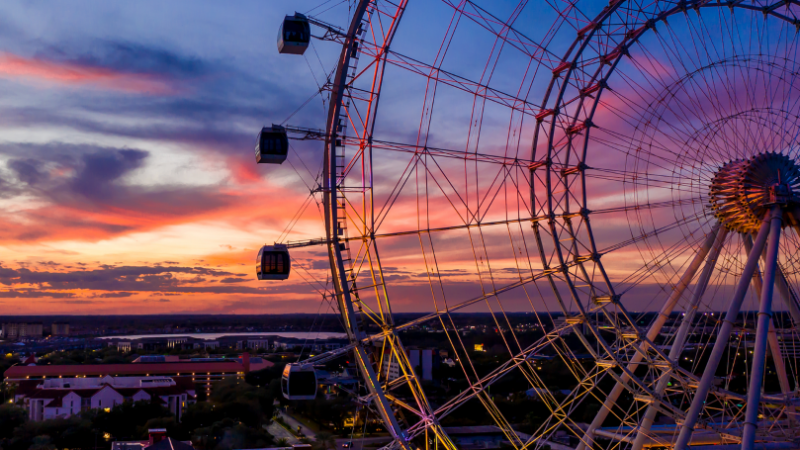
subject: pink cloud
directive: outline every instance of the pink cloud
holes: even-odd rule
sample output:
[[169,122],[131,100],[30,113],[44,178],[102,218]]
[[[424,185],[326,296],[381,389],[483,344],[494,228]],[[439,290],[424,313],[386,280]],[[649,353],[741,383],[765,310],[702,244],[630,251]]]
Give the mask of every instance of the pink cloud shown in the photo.
[[80,85],[141,94],[160,95],[175,93],[175,89],[163,78],[149,74],[137,74],[120,72],[104,68],[89,66],[71,62],[57,62],[34,58],[27,58],[9,53],[0,53],[0,77],[17,79],[25,81],[36,81],[62,85]]

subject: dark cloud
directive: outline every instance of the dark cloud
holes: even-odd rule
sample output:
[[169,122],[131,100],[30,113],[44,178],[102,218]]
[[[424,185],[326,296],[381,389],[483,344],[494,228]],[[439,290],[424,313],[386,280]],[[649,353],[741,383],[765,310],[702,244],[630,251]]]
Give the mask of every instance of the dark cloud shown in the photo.
[[200,267],[120,266],[107,266],[101,269],[66,272],[34,271],[26,268],[12,269],[0,266],[0,283],[7,286],[21,284],[33,284],[61,289],[96,289],[114,291],[127,291],[128,289],[114,288],[128,283],[147,285],[177,285],[180,281],[173,275],[178,274],[190,274],[198,276],[225,277],[233,275],[229,272]]
[[104,293],[92,296],[94,297],[92,298],[123,298],[130,297],[134,295],[134,293],[130,292],[107,292],[109,293]]
[[230,277],[219,280],[220,283],[237,283],[241,282],[252,281],[252,279],[246,278],[239,278]]
[[86,43],[81,43],[74,48],[63,46],[50,48],[42,52],[38,56],[63,62],[76,63],[85,66],[108,69],[121,72],[166,76],[178,79],[193,78],[209,74],[211,70],[210,66],[196,56],[185,55],[160,47],[146,45],[132,42],[115,40],[96,40]]
[[154,228],[161,225],[186,221],[196,217],[233,207],[244,201],[242,197],[214,186],[196,186],[161,184],[157,187],[124,183],[124,176],[144,165],[149,155],[147,151],[136,149],[64,144],[54,142],[43,144],[0,144],[0,153],[10,156],[7,167],[13,175],[12,191],[50,203],[49,207],[28,209],[4,216],[6,223],[0,230],[0,238],[27,241],[57,236],[61,239],[97,239],[128,232]]
[[31,159],[20,159],[16,160],[12,160],[8,162],[8,167],[17,177],[23,183],[34,186],[47,177],[47,175],[39,171],[37,167],[40,163],[38,161]]
[[[9,145],[0,147],[0,152],[13,157],[8,161],[7,166],[20,182],[34,188],[34,192],[54,200],[65,200],[65,196],[73,195],[86,199],[98,201],[108,201],[122,193],[117,183],[122,176],[142,166],[149,153],[139,149],[124,149],[84,145],[75,145],[56,143],[49,143],[40,145],[26,144]],[[72,175],[51,175],[47,168],[54,168],[63,173],[68,173]],[[27,155],[23,158],[12,158],[17,155]]]
[[100,200],[108,200],[115,197],[115,191],[118,187],[115,182],[125,174],[140,167],[150,153],[144,151],[128,149],[123,149],[109,152],[101,152],[86,154],[82,156],[78,172],[70,183],[72,191],[89,199]]
[[[51,291],[80,289],[84,290],[107,291],[93,296],[99,298],[122,298],[132,296],[139,292],[158,292],[157,296],[176,296],[187,293],[230,294],[260,294],[280,292],[294,292],[291,285],[257,288],[229,285],[237,282],[252,281],[247,278],[239,278],[233,273],[221,270],[199,267],[127,266],[109,266],[93,270],[81,270],[66,272],[36,271],[25,268],[13,269],[0,266],[0,284],[8,286],[36,285],[39,289],[14,289],[0,293],[0,297],[74,297],[72,293],[60,293]],[[236,281],[222,281],[228,285],[206,286],[201,284],[221,280],[238,280]],[[179,275],[193,275],[190,279]]]
[[70,293],[45,291],[26,289],[16,290],[0,291],[0,298],[71,298],[75,296],[74,294]]
[[324,259],[326,260],[313,260],[311,263],[311,269],[324,270],[329,270],[330,268],[330,264],[329,259]]

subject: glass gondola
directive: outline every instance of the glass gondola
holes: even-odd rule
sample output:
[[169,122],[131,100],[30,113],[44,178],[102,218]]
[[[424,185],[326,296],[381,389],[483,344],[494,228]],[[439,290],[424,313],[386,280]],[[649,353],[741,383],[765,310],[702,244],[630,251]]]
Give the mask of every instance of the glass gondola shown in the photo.
[[309,21],[305,16],[299,13],[295,13],[294,16],[286,16],[279,30],[278,38],[277,42],[279,53],[284,54],[295,54],[302,55],[308,47],[311,35]]
[[280,164],[286,160],[288,153],[288,148],[289,144],[286,130],[283,126],[273,124],[271,127],[263,127],[258,136],[255,151],[256,163]]
[[289,400],[312,400],[316,397],[317,387],[317,380],[316,373],[312,365],[305,365],[292,363],[285,366],[282,376],[281,385],[282,392],[284,397]]
[[257,274],[259,280],[283,280],[288,279],[290,271],[291,261],[286,245],[276,244],[272,246],[265,245],[261,248],[258,253],[256,264]]

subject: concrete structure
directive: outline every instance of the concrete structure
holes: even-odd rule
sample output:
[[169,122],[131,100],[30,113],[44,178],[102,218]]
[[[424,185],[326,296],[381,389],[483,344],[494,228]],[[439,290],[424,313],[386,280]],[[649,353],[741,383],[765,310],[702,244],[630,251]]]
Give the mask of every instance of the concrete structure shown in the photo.
[[394,380],[400,377],[401,373],[400,366],[396,360],[397,359],[385,357],[381,369],[383,377],[388,377],[388,380]]
[[177,441],[168,437],[166,429],[149,429],[149,439],[145,441],[123,441],[113,442],[110,450],[192,450],[193,448],[191,441]]
[[282,338],[274,339],[272,348],[276,350],[282,349],[289,350],[297,350],[304,349],[305,352],[318,353],[334,350],[348,345],[347,341],[343,339],[320,339],[316,340],[312,339]]
[[[406,351],[411,367],[413,367],[417,375],[420,379],[429,381],[433,379],[432,370],[439,365],[441,361],[438,350],[432,349],[406,348]],[[387,348],[383,359],[382,372],[390,381],[398,378],[402,375],[400,367],[396,359],[392,357],[388,348]]]
[[439,357],[436,350],[432,349],[417,349],[413,348],[409,350],[409,360],[412,367],[414,367],[420,377],[424,380],[432,380],[433,378],[432,372],[435,363],[438,367]]
[[269,339],[265,338],[263,339],[248,339],[246,342],[246,348],[253,350],[260,350],[258,349],[266,350],[270,350],[270,343]]
[[51,336],[68,336],[70,333],[70,327],[69,323],[60,322],[56,322],[51,324]]
[[166,336],[118,337],[110,337],[102,339],[110,347],[116,347],[123,352],[128,352],[134,350],[157,350],[166,348],[186,350],[228,348],[233,348],[237,350],[245,350],[264,351],[283,348],[288,349],[302,348],[306,351],[316,353],[333,350],[346,346],[349,342],[345,339],[308,339],[286,338],[261,334],[257,335],[243,335],[219,336],[213,340],[205,339],[178,334]]
[[43,334],[43,327],[42,323],[28,323],[22,322],[20,323],[14,322],[2,324],[2,338],[8,340],[17,340],[27,338],[40,338]]
[[143,362],[127,364],[55,365],[38,366],[34,365],[17,365],[10,368],[4,374],[6,383],[18,383],[29,380],[43,380],[53,378],[101,378],[109,375],[113,377],[124,376],[144,377],[157,376],[165,376],[175,379],[179,384],[181,379],[186,379],[193,383],[198,393],[210,394],[212,386],[215,382],[229,378],[242,377],[251,370],[259,370],[272,366],[271,362],[258,358],[250,358],[248,353],[244,353],[241,358],[226,358],[199,360],[182,360],[175,362],[165,360],[161,362]]
[[34,421],[69,417],[89,409],[101,409],[108,410],[127,401],[146,401],[155,400],[166,406],[179,422],[185,407],[196,400],[196,395],[193,382],[180,378],[180,384],[170,377],[116,377],[106,376],[101,378],[54,378],[37,381],[26,381],[21,383],[16,391],[14,401],[23,403],[29,413],[29,420]]

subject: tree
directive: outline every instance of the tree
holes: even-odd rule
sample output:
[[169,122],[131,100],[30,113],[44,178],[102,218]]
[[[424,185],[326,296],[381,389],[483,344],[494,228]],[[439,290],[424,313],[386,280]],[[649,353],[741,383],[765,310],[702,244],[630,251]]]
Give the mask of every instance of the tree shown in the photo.
[[102,433],[108,433],[118,440],[143,438],[147,436],[146,428],[142,431],[148,421],[160,418],[171,418],[173,413],[154,401],[145,400],[136,402],[126,402],[114,407],[108,412],[97,410],[86,413],[91,419],[93,427],[97,429]]
[[56,447],[52,444],[50,436],[44,435],[40,435],[42,436],[37,436],[33,438],[31,447],[29,447],[29,450],[56,450]]
[[14,429],[26,422],[28,418],[28,414],[25,409],[11,404],[8,404],[0,406],[0,439],[10,439],[13,435]]
[[323,450],[327,450],[332,448],[336,449],[336,444],[334,435],[328,432],[323,431],[316,434],[316,445],[318,449]]

